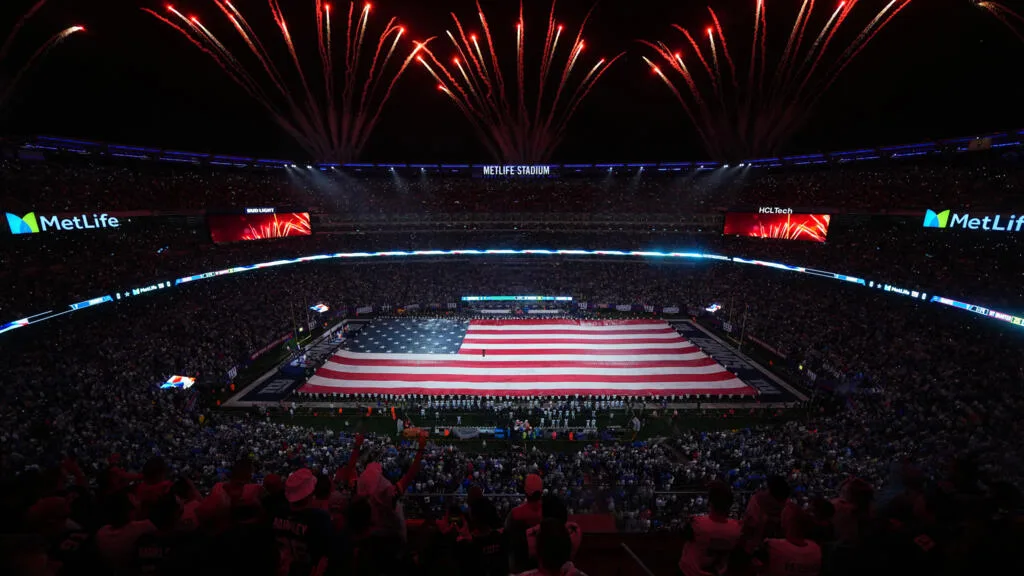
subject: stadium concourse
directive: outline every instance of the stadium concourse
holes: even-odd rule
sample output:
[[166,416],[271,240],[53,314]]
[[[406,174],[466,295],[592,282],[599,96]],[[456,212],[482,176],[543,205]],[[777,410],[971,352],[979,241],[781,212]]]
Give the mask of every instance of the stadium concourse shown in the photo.
[[[1021,329],[1008,322],[851,282],[722,260],[658,260],[617,256],[529,255],[318,260],[222,275],[130,295],[136,289],[226,267],[339,251],[491,247],[689,248],[830,270],[1012,311],[1021,310],[1020,235],[921,227],[924,209],[1019,214],[1021,162],[1017,148],[845,166],[791,167],[723,175],[578,177],[558,182],[495,181],[428,176],[337,177],[346,186],[328,192],[285,170],[184,166],[24,150],[1,165],[5,210],[31,230],[28,215],[131,211],[120,228],[3,234],[4,323],[108,294],[128,295],[0,334],[4,372],[0,393],[2,574],[277,573],[282,563],[302,574],[312,571],[286,552],[302,549],[337,574],[481,574],[481,551],[492,550],[502,572],[535,567],[529,546],[559,548],[588,574],[640,574],[621,542],[658,574],[673,573],[710,516],[736,529],[727,573],[753,574],[784,545],[819,551],[804,574],[1021,573],[1022,390]],[[724,237],[718,207],[768,205],[822,207],[835,216],[825,243]],[[213,245],[207,216],[258,207],[313,208],[312,236]],[[462,303],[462,295],[570,296],[576,307],[538,324],[525,312],[495,315]],[[546,380],[555,392],[582,376],[601,377],[601,395],[505,394],[503,388]],[[625,388],[643,370],[659,370],[673,393],[653,398]],[[711,401],[704,396],[708,374],[739,391]],[[312,375],[308,385],[340,387],[339,397],[294,391]],[[417,378],[415,390],[382,391],[397,375]],[[234,394],[253,405],[241,410],[223,407]],[[749,413],[749,390],[770,409]],[[482,397],[469,385],[498,387]]]

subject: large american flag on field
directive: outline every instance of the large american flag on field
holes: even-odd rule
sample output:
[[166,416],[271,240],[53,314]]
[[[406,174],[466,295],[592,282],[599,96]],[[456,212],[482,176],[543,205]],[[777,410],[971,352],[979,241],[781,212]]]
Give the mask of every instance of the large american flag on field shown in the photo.
[[656,320],[567,320],[545,319],[471,320],[429,319],[393,319],[373,322],[351,338],[325,363],[300,391],[316,393],[445,394],[474,395],[639,395],[728,394],[755,395],[755,391],[687,340],[665,322]]

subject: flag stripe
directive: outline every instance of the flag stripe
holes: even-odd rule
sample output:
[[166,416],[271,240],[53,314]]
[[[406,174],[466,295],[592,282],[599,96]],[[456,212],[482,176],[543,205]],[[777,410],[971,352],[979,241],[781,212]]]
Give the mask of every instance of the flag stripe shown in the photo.
[[[539,351],[544,355],[554,355],[559,354],[578,355],[613,356],[649,355],[661,355],[674,347],[664,347],[653,349],[636,348],[632,347],[606,348],[590,348],[579,346],[571,348],[549,348],[542,346],[535,348],[525,349],[505,346],[479,345],[461,348],[458,354],[480,354],[484,350],[490,355],[536,355]],[[673,349],[678,353],[692,353],[699,352],[698,347],[686,346]]]
[[682,337],[677,333],[646,332],[630,334],[621,334],[602,332],[597,332],[573,334],[557,334],[532,332],[526,333],[506,333],[502,334],[488,333],[481,333],[471,330],[466,333],[466,340],[495,341],[512,341],[540,339],[545,340],[563,340],[585,342],[595,342],[605,340],[610,340],[616,342],[630,342],[651,340],[660,341],[683,341]]
[[580,375],[602,376],[607,375],[634,375],[638,377],[646,375],[674,375],[682,381],[689,374],[729,374],[713,361],[703,366],[691,367],[655,367],[645,368],[623,367],[561,367],[539,366],[531,368],[517,366],[498,368],[490,364],[482,365],[478,363],[461,366],[430,366],[402,364],[396,365],[353,365],[331,361],[323,365],[323,375],[343,373],[386,374],[402,374],[406,373],[429,374],[440,376],[450,375],[454,378],[459,375],[478,375],[499,377],[505,375],[521,375],[541,378],[545,376]]
[[697,359],[685,360],[620,361],[587,361],[561,360],[559,356],[548,360],[520,360],[506,361],[493,358],[474,356],[456,356],[457,360],[448,360],[438,359],[436,355],[412,354],[385,354],[380,356],[393,356],[410,357],[406,359],[373,359],[337,354],[330,359],[331,363],[349,366],[370,366],[426,368],[452,368],[483,367],[487,369],[520,368],[526,369],[539,368],[627,368],[635,369],[656,368],[673,368],[718,366],[714,360],[706,356]]
[[572,335],[584,338],[593,335],[597,337],[637,335],[643,337],[652,337],[659,334],[665,334],[671,337],[677,337],[679,333],[669,327],[657,329],[617,329],[613,327],[605,329],[594,329],[588,330],[582,329],[546,328],[532,328],[528,330],[510,330],[498,328],[476,327],[470,327],[466,334],[475,337],[489,336],[506,337],[510,334],[518,332],[526,332],[536,335]]
[[[441,361],[442,358],[457,359],[461,362],[476,360],[483,362],[499,359],[493,357],[500,354],[488,352],[486,358],[477,351],[471,353],[438,355],[434,354],[376,353],[353,353],[349,351],[340,351],[336,356],[348,358],[350,354],[358,354],[358,358],[369,361],[380,360],[387,360],[415,362],[426,359]],[[525,353],[517,356],[512,362],[543,362],[558,366],[565,362],[579,362],[596,361],[620,363],[627,362],[631,353],[619,354],[596,354],[592,351],[582,351],[578,354],[553,354],[548,351],[542,354],[533,354]],[[643,355],[643,362],[657,362],[692,361],[707,358],[707,356],[694,347],[692,352],[682,353],[672,352],[649,354]],[[606,355],[611,357],[602,360]]]
[[409,382],[427,382],[444,381],[450,383],[545,383],[579,383],[612,384],[627,383],[650,384],[659,383],[682,384],[689,382],[714,382],[735,380],[734,375],[724,371],[717,371],[709,373],[624,374],[592,373],[553,373],[515,374],[488,372],[490,373],[465,373],[454,371],[443,373],[431,373],[407,372],[382,369],[372,372],[339,371],[323,368],[317,374],[324,378],[355,381],[380,380],[386,374],[391,380]]
[[510,388],[497,386],[471,387],[453,387],[446,383],[428,387],[423,382],[416,386],[408,386],[398,382],[377,382],[375,386],[339,387],[336,381],[331,381],[327,384],[317,383],[313,379],[302,387],[301,392],[330,394],[337,393],[383,394],[417,394],[483,396],[535,396],[541,394],[555,396],[570,396],[578,394],[593,395],[627,395],[650,396],[691,395],[712,395],[716,396],[731,395],[754,396],[753,389],[737,380],[738,384],[731,388],[685,387],[670,389],[643,387],[626,389],[605,387],[586,389],[576,384],[569,387],[553,388]]
[[501,345],[529,346],[553,344],[567,344],[580,345],[588,347],[602,345],[616,345],[620,347],[629,347],[644,344],[658,344],[664,347],[677,347],[672,344],[685,345],[685,341],[680,338],[672,340],[664,338],[642,338],[624,339],[620,338],[604,339],[551,338],[523,338],[519,337],[502,339],[485,339],[474,337],[468,337],[462,341],[465,348],[468,344],[481,345],[478,347],[485,347],[490,344]]
[[370,351],[338,350],[301,389],[306,392],[503,395],[554,394],[646,395],[727,394],[754,395],[755,391],[684,338],[665,322],[646,320],[579,321],[544,319],[518,319],[510,320],[473,320],[468,324],[440,320],[417,324],[405,320],[389,321],[357,348]]
[[587,330],[601,329],[628,326],[632,327],[645,326],[653,328],[661,328],[667,325],[665,322],[639,319],[633,320],[589,320],[585,321],[577,320],[553,319],[477,319],[472,321],[471,328],[499,326],[505,329],[518,330],[531,329],[528,327],[546,326],[559,326],[576,329]]

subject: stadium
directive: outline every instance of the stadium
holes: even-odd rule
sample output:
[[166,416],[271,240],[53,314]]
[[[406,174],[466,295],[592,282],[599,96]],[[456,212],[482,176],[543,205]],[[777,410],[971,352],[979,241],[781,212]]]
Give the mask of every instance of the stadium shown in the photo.
[[[1024,130],[1016,128],[1020,87],[992,89],[988,106],[953,106],[996,66],[1019,66],[1024,53],[1024,12],[1012,2],[954,2],[942,9],[911,0],[713,2],[697,8],[446,1],[440,10],[411,3],[215,2],[83,7],[59,0],[16,1],[0,18],[0,184],[6,227],[0,225],[0,344],[6,368],[0,392],[1,571],[5,574],[253,574],[806,575],[1019,572],[1024,464],[1020,448],[1024,333]],[[900,53],[908,62],[925,41],[953,64],[947,80],[929,70],[883,72]],[[932,38],[949,31],[990,44],[960,49]],[[888,88],[893,112],[870,103]],[[975,70],[961,65],[978,53],[991,60]],[[907,34],[915,18],[936,28]]]

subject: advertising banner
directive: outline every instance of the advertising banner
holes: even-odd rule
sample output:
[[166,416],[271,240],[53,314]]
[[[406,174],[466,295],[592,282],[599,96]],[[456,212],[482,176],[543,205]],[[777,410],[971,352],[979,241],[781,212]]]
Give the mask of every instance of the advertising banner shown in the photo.
[[726,214],[724,234],[747,237],[826,242],[831,216],[822,214],[745,213],[730,212]]
[[207,218],[212,240],[216,243],[222,243],[280,238],[296,236],[308,236],[312,234],[309,212],[294,213],[230,214],[211,215]]

